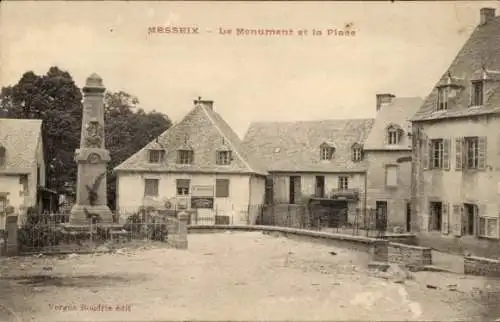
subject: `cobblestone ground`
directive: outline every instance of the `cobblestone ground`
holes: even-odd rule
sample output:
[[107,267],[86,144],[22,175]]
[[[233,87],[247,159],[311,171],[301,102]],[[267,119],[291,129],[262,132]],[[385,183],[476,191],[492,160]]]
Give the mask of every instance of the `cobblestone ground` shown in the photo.
[[120,250],[113,254],[85,255],[58,257],[30,257],[1,260],[0,299],[0,321],[102,321],[161,320],[368,320],[417,320],[424,321],[477,320],[488,312],[485,294],[494,294],[500,283],[480,278],[438,273],[415,273],[412,279],[401,284],[375,276],[356,253],[332,247],[254,233],[189,234],[189,250],[178,250],[152,245],[146,247]]

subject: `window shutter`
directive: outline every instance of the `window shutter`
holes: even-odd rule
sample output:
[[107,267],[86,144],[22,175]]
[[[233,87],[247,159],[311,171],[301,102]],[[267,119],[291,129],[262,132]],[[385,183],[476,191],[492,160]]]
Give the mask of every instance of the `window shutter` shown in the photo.
[[462,230],[462,209],[461,205],[457,204],[456,203],[453,207],[452,219],[451,223],[453,228],[452,231],[453,235],[458,237],[461,236]]
[[444,203],[442,209],[442,233],[444,234],[448,234],[449,232],[449,205],[448,203]]
[[456,138],[455,151],[456,149],[456,161],[455,166],[456,170],[462,170],[463,166],[463,138],[459,137],[460,138]]
[[429,142],[431,141],[425,140],[423,141],[422,154],[422,158],[423,166],[424,170],[427,170],[429,167]]
[[487,146],[486,137],[479,137],[478,140],[478,169],[485,169],[486,167],[487,153]]
[[428,223],[428,231],[431,231],[434,225],[434,217],[433,210],[430,203],[428,203],[428,214],[429,218]]
[[450,139],[444,139],[443,142],[443,169],[448,170],[450,169]]

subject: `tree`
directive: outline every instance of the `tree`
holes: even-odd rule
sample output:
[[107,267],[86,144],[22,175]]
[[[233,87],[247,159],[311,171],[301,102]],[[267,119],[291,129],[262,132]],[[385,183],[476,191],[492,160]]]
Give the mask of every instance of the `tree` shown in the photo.
[[[25,72],[17,84],[2,88],[0,95],[0,114],[10,118],[43,119],[42,133],[44,141],[47,177],[49,187],[62,192],[68,183],[74,187],[76,182],[76,172],[77,168],[74,158],[75,149],[79,148],[80,141],[82,114],[82,94],[69,73],[56,67],[51,67],[46,75],[37,75],[31,71]],[[146,112],[138,107],[139,101],[136,97],[125,92],[105,93],[105,142],[112,159],[107,168],[108,180],[107,179],[108,204],[113,209],[115,204],[116,178],[112,169],[143,147],[149,142],[170,127],[171,122],[167,116],[156,111]]]
[[6,113],[8,118],[43,119],[42,132],[45,151],[47,182],[50,187],[57,190],[62,190],[66,182],[71,184],[76,182],[76,168],[73,160],[75,149],[79,146],[81,123],[82,95],[69,73],[56,67],[51,67],[46,75],[37,75],[31,71],[24,73],[17,84],[2,88],[0,95],[1,110]]

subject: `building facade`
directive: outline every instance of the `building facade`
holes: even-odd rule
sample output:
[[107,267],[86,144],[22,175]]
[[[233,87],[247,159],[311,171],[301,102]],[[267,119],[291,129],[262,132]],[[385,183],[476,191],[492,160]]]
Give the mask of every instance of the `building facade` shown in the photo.
[[428,244],[437,249],[468,252],[482,256],[500,256],[500,201],[500,137],[498,130],[500,123],[500,17],[495,16],[495,9],[484,8],[480,10],[480,22],[442,77],[438,81],[420,109],[412,119],[413,125],[413,172],[412,195],[414,211],[418,215],[413,225],[418,234],[422,244]]
[[196,209],[196,218],[192,218],[194,223],[215,224],[218,217],[225,223],[240,224],[253,224],[261,210],[264,199],[264,188],[266,172],[258,168],[242,145],[238,136],[214,109],[213,101],[195,100],[195,106],[179,123],[173,126],[131,157],[115,168],[117,176],[117,208],[121,215],[125,216],[135,212],[142,206],[155,205],[170,205],[182,202],[192,209]]
[[5,210],[8,206],[13,207],[16,214],[20,215],[20,224],[28,207],[39,207],[39,190],[45,186],[45,163],[43,150],[42,129],[42,120],[10,119],[0,119],[0,229],[3,229],[5,222]]
[[389,230],[407,232],[411,231],[411,148],[411,124],[409,120],[416,112],[424,101],[420,98],[414,97],[409,98],[403,97],[399,98],[392,94],[376,94],[376,117],[372,128],[363,146],[364,155],[367,166],[367,208],[374,210],[379,222],[383,222],[385,217],[385,224]]
[[266,182],[266,204],[301,204],[311,197],[330,200],[332,211],[331,218],[336,220],[326,225],[354,225],[359,220],[365,205],[366,163],[363,157],[363,143],[373,124],[373,119],[350,119],[348,120],[335,120],[292,122],[261,122],[251,124],[245,136],[243,143],[245,147],[265,168],[270,174]]

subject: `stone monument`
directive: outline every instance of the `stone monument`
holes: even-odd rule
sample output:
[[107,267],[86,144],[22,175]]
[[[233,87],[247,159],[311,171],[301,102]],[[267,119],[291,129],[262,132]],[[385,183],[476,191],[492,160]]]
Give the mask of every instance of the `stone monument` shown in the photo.
[[93,74],[87,78],[83,91],[84,96],[83,100],[82,123],[80,149],[75,150],[75,160],[78,165],[76,195],[76,201],[71,211],[69,222],[64,228],[72,230],[84,230],[91,222],[96,224],[110,227],[114,226],[112,213],[107,204],[106,181],[106,165],[111,160],[109,152],[105,147],[104,130],[104,96],[105,88],[101,79],[97,74]]

